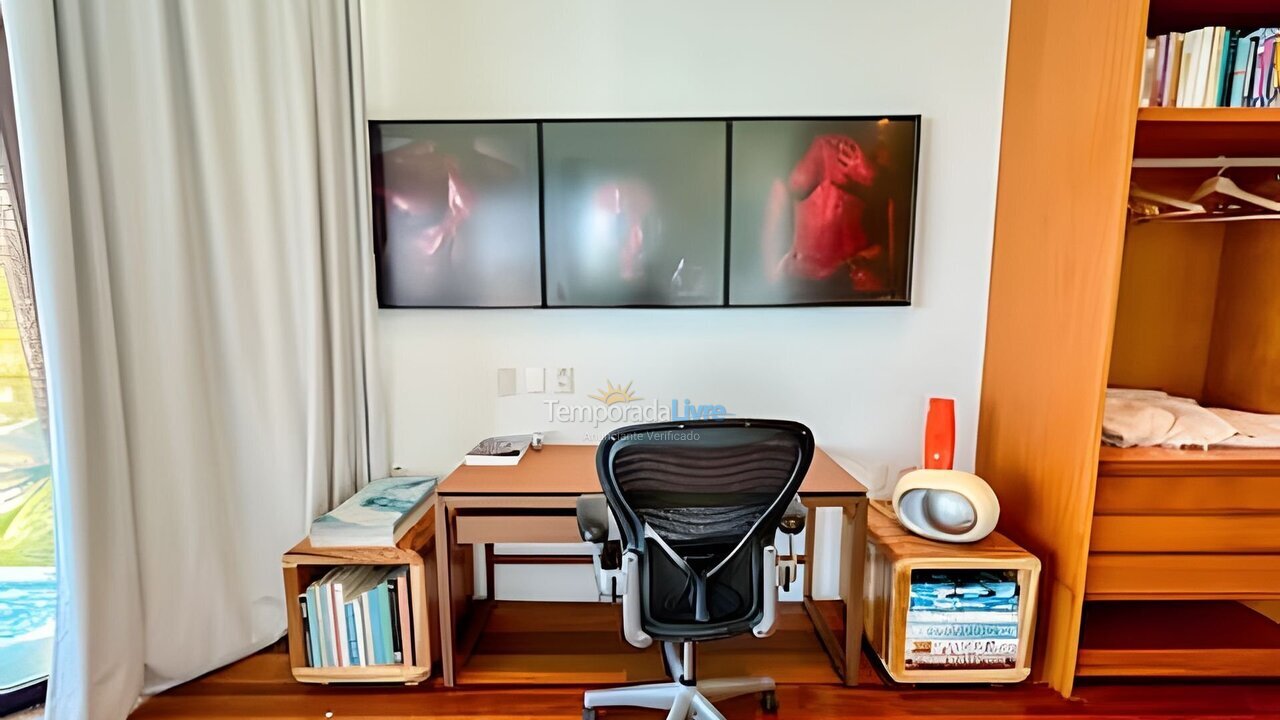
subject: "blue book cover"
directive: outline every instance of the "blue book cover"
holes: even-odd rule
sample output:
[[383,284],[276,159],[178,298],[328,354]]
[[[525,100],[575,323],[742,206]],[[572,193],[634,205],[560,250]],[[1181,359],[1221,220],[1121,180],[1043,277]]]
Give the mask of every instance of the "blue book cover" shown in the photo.
[[401,662],[395,656],[394,647],[395,643],[391,615],[391,601],[389,585],[389,581],[385,580],[375,589],[377,596],[376,608],[379,614],[378,625],[381,631],[379,641],[384,653],[384,662],[389,663]]
[[360,658],[357,639],[358,635],[356,627],[354,603],[345,603],[344,605],[346,620],[348,643],[347,652],[350,660],[349,665],[354,666],[360,665]]
[[382,665],[387,663],[385,652],[381,646],[382,634],[380,624],[381,617],[378,606],[381,601],[375,588],[367,593],[364,597],[364,601],[367,607],[370,627],[369,632],[371,649],[367,648],[373,659],[372,664]]
[[306,595],[308,606],[310,612],[308,620],[313,650],[313,657],[318,667],[326,667],[331,665],[332,661],[329,656],[324,629],[327,625],[324,604],[321,598],[322,593],[318,592],[316,584],[308,587]]

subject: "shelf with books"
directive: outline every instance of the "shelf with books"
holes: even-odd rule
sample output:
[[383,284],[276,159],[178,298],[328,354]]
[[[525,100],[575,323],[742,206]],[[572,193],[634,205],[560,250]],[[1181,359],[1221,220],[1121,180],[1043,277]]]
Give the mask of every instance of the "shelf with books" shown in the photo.
[[308,632],[301,602],[288,602],[288,646],[293,676],[300,682],[328,684],[335,683],[387,682],[416,684],[430,678],[433,663],[438,655],[438,640],[432,628],[437,614],[435,584],[435,500],[431,498],[421,519],[392,546],[346,547],[315,547],[305,539],[284,554],[282,561],[286,598],[295,599],[307,596],[308,588],[336,568],[355,566],[386,566],[389,571],[396,566],[406,567],[408,617],[411,628],[409,649],[402,648],[402,662],[393,664],[313,667],[308,661]]
[[1251,157],[1280,155],[1280,108],[1199,108],[1145,107],[1138,110],[1134,149],[1134,157]]

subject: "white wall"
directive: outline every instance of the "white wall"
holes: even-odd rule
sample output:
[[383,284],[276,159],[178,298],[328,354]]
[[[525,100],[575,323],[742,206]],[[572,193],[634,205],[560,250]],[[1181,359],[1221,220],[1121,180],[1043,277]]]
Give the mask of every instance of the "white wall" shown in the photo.
[[[903,308],[624,310],[384,310],[379,313],[380,346],[389,411],[392,463],[417,472],[447,472],[477,440],[493,434],[549,430],[550,441],[591,442],[598,433],[592,426],[548,424],[545,400],[581,403],[607,381],[632,382],[641,398],[723,404],[735,415],[794,418],[809,424],[821,446],[895,469],[919,463],[925,398],[938,394],[957,398],[957,467],[972,470],[984,340],[1008,19],[1008,0],[731,0],[616,2],[593,0],[506,1],[502,0],[364,0],[366,105],[370,119],[471,119],[592,117],[913,114],[923,115],[912,307]],[[575,367],[576,395],[495,396],[497,367]]]

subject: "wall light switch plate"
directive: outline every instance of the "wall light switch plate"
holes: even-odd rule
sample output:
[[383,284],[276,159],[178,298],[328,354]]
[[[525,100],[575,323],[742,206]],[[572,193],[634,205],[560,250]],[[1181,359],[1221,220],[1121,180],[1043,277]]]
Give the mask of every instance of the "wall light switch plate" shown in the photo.
[[545,369],[540,367],[538,368],[525,368],[525,375],[526,380],[525,384],[527,393],[542,393],[546,391],[545,380]]
[[517,391],[517,377],[515,368],[499,368],[497,372],[498,392],[498,396],[508,396],[515,395]]
[[555,368],[554,387],[554,393],[574,393],[574,369],[570,367]]

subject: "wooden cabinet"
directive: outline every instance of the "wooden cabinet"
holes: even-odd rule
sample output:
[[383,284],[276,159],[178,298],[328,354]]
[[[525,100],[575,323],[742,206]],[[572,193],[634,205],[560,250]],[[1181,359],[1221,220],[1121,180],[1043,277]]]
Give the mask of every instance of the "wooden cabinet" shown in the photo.
[[[1259,660],[1273,659],[1280,645],[1273,620],[1239,602],[1280,596],[1280,451],[1113,450],[1100,447],[1103,399],[1107,384],[1158,389],[1241,410],[1280,412],[1280,222],[1129,224],[1127,204],[1133,157],[1280,156],[1280,109],[1138,108],[1145,36],[1207,25],[1254,27],[1280,24],[1280,11],[1251,0],[1193,3],[1182,0],[1099,0],[1065,3],[1013,0],[976,471],[991,483],[1003,503],[1000,530],[1044,561],[1034,677],[1069,695],[1077,675],[1260,675]],[[1216,630],[1219,640],[1187,631],[1187,622]]]

